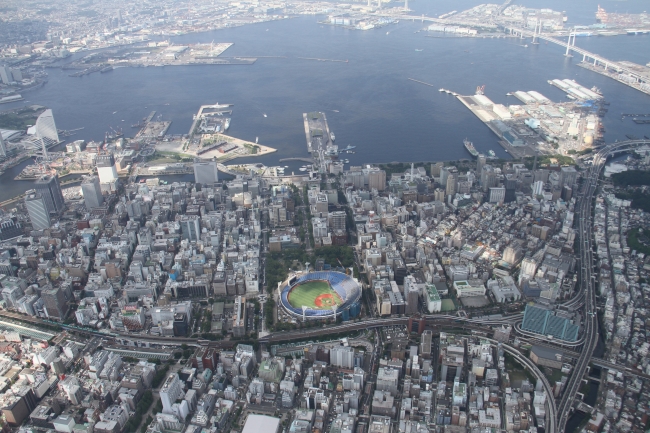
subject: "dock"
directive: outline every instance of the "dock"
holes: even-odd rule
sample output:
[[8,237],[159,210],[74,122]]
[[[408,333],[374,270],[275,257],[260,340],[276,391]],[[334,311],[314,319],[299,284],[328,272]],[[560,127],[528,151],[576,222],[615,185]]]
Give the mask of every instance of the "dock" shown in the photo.
[[319,171],[323,173],[326,169],[326,155],[337,150],[336,146],[331,139],[332,135],[328,125],[325,113],[321,112],[312,112],[308,113],[303,113],[304,124],[308,150],[312,155],[314,159],[318,161]]
[[533,156],[536,152],[528,146],[514,146],[509,143],[504,136],[509,131],[501,131],[497,126],[497,118],[484,107],[477,102],[475,98],[482,95],[469,96],[457,95],[456,98],[486,125],[499,139],[499,144],[514,157],[517,158],[525,156]]
[[596,93],[594,88],[589,89],[581,85],[573,80],[566,79],[562,80],[558,79],[548,80],[548,83],[568,94],[566,96],[572,99],[583,100],[598,100],[604,97],[598,93]]

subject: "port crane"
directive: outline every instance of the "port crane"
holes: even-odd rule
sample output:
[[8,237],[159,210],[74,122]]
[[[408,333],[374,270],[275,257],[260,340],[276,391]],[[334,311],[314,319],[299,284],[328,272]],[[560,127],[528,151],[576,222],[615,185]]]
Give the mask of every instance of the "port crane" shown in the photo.
[[481,86],[477,86],[476,91],[476,95],[484,95],[485,84]]

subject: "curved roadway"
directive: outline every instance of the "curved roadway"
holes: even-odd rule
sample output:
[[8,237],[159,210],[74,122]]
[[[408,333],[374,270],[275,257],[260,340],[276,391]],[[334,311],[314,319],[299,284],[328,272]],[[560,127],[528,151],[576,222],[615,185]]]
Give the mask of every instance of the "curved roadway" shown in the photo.
[[581,291],[584,295],[584,345],[579,358],[577,359],[573,373],[568,381],[558,407],[557,432],[564,432],[565,426],[571,411],[572,405],[597,343],[598,337],[598,322],[596,314],[596,304],[593,248],[592,233],[592,204],[600,173],[610,155],[623,151],[628,147],[635,147],[641,145],[650,145],[650,140],[631,140],[607,145],[599,149],[593,158],[593,165],[588,169],[577,206],[577,211],[579,227],[578,234],[581,259]]

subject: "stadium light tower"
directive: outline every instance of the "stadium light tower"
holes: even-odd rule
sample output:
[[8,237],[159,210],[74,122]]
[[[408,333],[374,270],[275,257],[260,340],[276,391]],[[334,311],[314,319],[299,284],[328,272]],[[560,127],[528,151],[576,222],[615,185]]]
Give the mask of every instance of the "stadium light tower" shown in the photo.
[[306,272],[309,272],[309,268],[310,262],[305,262],[305,268]]
[[303,322],[306,322],[306,311],[308,308],[309,307],[304,305],[302,306],[303,316]]
[[338,306],[335,302],[331,307],[333,311],[334,315],[334,319],[336,322],[337,314],[337,310]]

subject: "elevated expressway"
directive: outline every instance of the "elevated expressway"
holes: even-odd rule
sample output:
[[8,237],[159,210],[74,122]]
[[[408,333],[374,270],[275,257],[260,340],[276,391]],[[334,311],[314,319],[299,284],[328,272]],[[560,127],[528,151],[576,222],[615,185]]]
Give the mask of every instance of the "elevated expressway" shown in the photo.
[[593,158],[592,164],[585,174],[583,186],[580,192],[576,213],[578,217],[578,240],[581,259],[580,290],[577,296],[584,296],[584,331],[582,339],[584,344],[575,365],[573,373],[567,383],[558,407],[557,432],[564,432],[565,426],[571,411],[572,405],[580,386],[583,377],[592,358],[598,339],[598,323],[596,306],[595,277],[594,270],[595,266],[593,241],[592,236],[592,206],[600,175],[608,158],[613,155],[631,150],[639,146],[650,145],[650,140],[630,140],[606,145],[598,149]]

